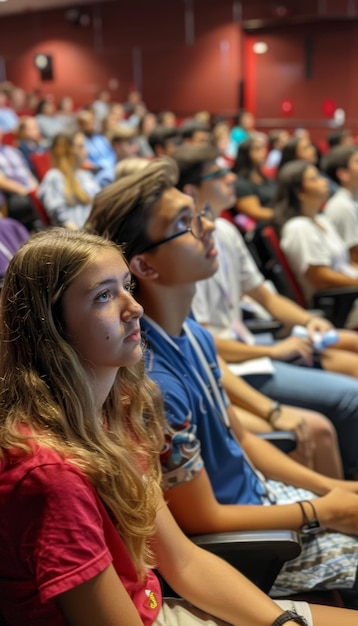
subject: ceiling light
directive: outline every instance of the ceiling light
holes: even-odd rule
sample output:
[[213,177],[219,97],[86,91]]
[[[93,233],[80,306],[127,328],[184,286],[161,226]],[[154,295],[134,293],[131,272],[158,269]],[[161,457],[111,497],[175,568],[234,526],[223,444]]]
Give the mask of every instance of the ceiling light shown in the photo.
[[268,48],[268,44],[262,41],[258,41],[253,44],[253,51],[257,54],[264,54],[267,52]]

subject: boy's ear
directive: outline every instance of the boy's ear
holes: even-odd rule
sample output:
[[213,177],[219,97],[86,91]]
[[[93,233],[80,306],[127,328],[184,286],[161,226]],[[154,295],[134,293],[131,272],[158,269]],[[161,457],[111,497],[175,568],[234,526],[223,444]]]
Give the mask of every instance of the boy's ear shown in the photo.
[[189,184],[185,184],[182,190],[184,194],[186,194],[193,198],[195,202],[197,195],[197,190],[195,185]]
[[339,181],[344,184],[345,183],[349,180],[349,172],[348,168],[340,167],[336,169],[336,175]]
[[159,275],[157,271],[143,255],[136,255],[129,261],[129,268],[132,274],[136,277],[140,279],[149,280],[155,280]]

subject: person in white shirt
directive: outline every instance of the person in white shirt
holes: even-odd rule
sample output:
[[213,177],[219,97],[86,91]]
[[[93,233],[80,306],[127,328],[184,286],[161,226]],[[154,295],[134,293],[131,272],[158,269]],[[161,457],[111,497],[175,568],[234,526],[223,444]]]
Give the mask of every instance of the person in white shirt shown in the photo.
[[337,190],[334,194],[327,202],[325,208],[325,215],[334,226],[345,243],[349,251],[351,262],[358,263],[358,146],[336,146],[327,156],[324,162],[324,169],[329,178],[335,182],[338,186]]
[[278,200],[275,209],[276,226],[280,234],[281,245],[293,272],[301,286],[309,304],[314,291],[338,287],[351,287],[358,286],[358,267],[351,263],[347,246],[325,215],[320,213],[321,207],[328,195],[328,184],[326,179],[322,177],[314,166],[304,161],[296,161],[285,165],[280,172],[278,180]]

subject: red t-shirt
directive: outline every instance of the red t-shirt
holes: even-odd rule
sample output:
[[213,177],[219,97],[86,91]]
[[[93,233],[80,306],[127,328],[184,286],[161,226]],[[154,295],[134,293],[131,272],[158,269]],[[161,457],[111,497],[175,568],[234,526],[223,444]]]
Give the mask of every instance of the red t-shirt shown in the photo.
[[93,486],[77,468],[62,459],[54,451],[37,448],[31,457],[10,457],[0,465],[0,611],[10,626],[64,626],[66,622],[56,602],[56,596],[92,578],[104,570],[111,562],[135,605],[145,626],[149,626],[155,621],[161,605],[161,592],[159,582],[153,572],[149,571],[145,582],[139,581],[127,549]]

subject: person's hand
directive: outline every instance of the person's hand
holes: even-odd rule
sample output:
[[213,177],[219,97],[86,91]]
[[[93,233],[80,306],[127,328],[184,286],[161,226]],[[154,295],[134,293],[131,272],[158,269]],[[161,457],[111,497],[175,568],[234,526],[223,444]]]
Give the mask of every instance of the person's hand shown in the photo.
[[335,327],[328,320],[323,318],[317,317],[312,317],[306,325],[309,337],[313,340],[313,334],[317,332],[321,334],[333,329]]
[[330,479],[331,485],[330,491],[331,490],[335,489],[333,488],[338,488],[358,495],[358,481],[356,480],[348,480]]
[[271,346],[269,350],[269,356],[273,359],[281,361],[291,361],[297,358],[302,358],[307,366],[311,366],[313,362],[312,352],[313,350],[313,345],[311,340],[307,338],[296,337],[292,336],[277,343]]
[[20,183],[18,183],[14,192],[18,194],[19,195],[25,196],[29,194],[30,193],[30,189]]
[[315,449],[315,444],[312,435],[311,428],[308,421],[302,414],[299,409],[282,405],[279,417],[275,419],[273,426],[275,430],[281,430],[294,431],[297,439],[297,453],[301,455],[305,464],[310,467],[313,467],[313,456]]
[[317,516],[322,527],[332,530],[348,534],[358,535],[358,495],[340,488],[336,488],[327,494],[316,500],[313,500],[313,504],[317,512]]
[[31,186],[27,188],[27,191],[29,194],[34,193],[37,191],[39,185],[38,185],[37,181],[33,180]]

